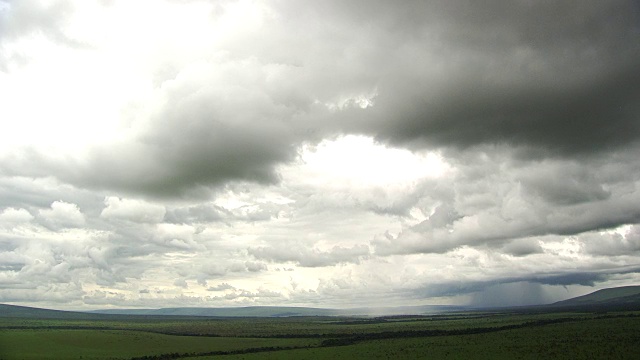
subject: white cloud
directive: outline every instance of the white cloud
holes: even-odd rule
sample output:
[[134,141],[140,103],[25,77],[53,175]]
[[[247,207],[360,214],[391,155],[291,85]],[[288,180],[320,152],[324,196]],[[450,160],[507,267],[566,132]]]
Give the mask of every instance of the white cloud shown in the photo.
[[6,208],[0,214],[0,226],[7,227],[12,227],[31,222],[34,218],[26,209]]
[[234,287],[227,283],[221,283],[217,285],[207,288],[207,291],[218,291],[233,290],[234,288]]
[[82,227],[85,223],[85,217],[76,204],[69,203],[61,201],[54,201],[51,205],[50,209],[42,210],[38,211],[40,216],[46,225],[56,228],[77,228]]
[[633,256],[640,251],[640,226],[634,225],[632,226],[624,226],[616,231],[598,232],[587,233],[579,236],[578,239],[583,245],[586,253],[598,256]]
[[102,211],[100,216],[105,218],[123,220],[144,223],[160,223],[164,218],[166,211],[164,206],[150,203],[141,200],[123,199],[114,196],[110,196],[105,198],[104,202],[106,206]]

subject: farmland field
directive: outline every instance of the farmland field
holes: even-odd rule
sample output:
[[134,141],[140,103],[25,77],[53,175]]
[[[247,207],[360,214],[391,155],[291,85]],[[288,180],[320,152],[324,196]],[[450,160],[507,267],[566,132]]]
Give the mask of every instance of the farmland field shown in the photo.
[[605,313],[575,312],[527,313],[463,313],[429,316],[368,318],[342,317],[228,318],[119,316],[91,320],[0,318],[0,359],[129,359],[136,358],[159,359],[309,359],[442,358],[515,359],[554,358],[558,359],[617,358],[629,359],[640,358],[640,311]]

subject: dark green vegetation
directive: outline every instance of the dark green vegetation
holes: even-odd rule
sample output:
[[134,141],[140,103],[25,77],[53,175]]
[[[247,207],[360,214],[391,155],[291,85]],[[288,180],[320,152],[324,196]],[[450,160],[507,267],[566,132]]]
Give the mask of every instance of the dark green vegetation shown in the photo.
[[[618,297],[613,292],[597,293],[586,303],[583,298],[580,307],[562,306],[524,308],[487,312],[471,311],[431,315],[368,317],[320,316],[265,317],[227,317],[145,316],[55,312],[39,309],[0,305],[0,359],[283,359],[384,359],[388,358],[547,359],[640,358],[640,309],[624,310],[605,311],[604,303],[610,302],[614,305],[633,294],[629,288],[616,290]],[[591,301],[598,303],[591,311],[582,306]]]

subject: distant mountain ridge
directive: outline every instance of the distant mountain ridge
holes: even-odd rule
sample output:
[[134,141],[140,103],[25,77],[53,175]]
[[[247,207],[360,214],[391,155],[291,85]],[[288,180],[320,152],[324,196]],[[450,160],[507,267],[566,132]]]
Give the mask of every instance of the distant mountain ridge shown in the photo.
[[578,306],[587,307],[636,307],[640,308],[640,286],[626,286],[620,287],[603,289],[581,296],[561,301],[551,304],[551,306],[560,307]]
[[[187,307],[152,309],[105,309],[86,312],[74,311],[64,311],[4,304],[0,304],[0,317],[54,319],[100,319],[122,317],[140,316],[213,317],[276,317],[307,316],[381,316],[404,315],[426,315],[457,311],[483,310],[482,309],[459,306],[435,305],[370,308],[333,309],[327,308],[260,306],[215,308],[197,307]],[[542,311],[588,310],[640,310],[640,286],[624,286],[599,290],[586,295],[580,296],[546,305],[531,307]]]
[[195,316],[218,317],[274,317],[297,316],[336,316],[340,314],[339,310],[318,308],[302,307],[281,307],[259,306],[253,306],[251,307],[240,307],[218,308],[196,307],[162,308],[158,309],[108,309],[91,311],[91,313],[104,314],[133,315],[172,316]]
[[446,311],[455,311],[467,309],[463,307],[457,306],[424,305],[424,306],[385,307],[381,308],[359,308],[341,309],[302,307],[255,306],[245,307],[231,307],[217,308],[195,307],[168,308],[152,309],[109,309],[92,311],[92,313],[103,314],[134,315],[173,316],[194,316],[217,317],[280,317],[303,316],[368,316],[391,315],[414,315],[440,313]]
[[372,308],[331,309],[327,308],[261,306],[216,308],[190,307],[151,309],[105,309],[85,312],[75,311],[63,311],[14,305],[0,304],[0,317],[27,318],[54,319],[99,319],[119,317],[144,316],[163,317],[167,316],[186,317],[272,317],[313,316],[373,316],[396,315],[416,315],[440,313],[450,311],[463,311],[467,308],[458,306],[436,305]]
[[71,319],[76,320],[99,319],[107,317],[109,315],[99,314],[94,314],[83,312],[65,311],[31,307],[5,304],[0,304],[0,317],[24,318],[47,319]]

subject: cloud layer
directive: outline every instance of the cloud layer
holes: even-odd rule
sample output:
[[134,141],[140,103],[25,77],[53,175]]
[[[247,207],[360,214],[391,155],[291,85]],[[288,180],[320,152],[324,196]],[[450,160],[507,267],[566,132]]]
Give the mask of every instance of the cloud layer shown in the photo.
[[638,282],[640,205],[640,74],[640,8],[635,1],[561,3],[510,1],[411,1],[396,5],[383,1],[154,1],[57,1],[0,2],[0,162],[0,301],[66,307],[279,304],[342,306],[435,303],[467,303],[495,305],[498,299],[511,299],[510,304],[538,303],[584,293],[596,287],[632,284]]

